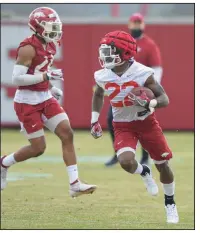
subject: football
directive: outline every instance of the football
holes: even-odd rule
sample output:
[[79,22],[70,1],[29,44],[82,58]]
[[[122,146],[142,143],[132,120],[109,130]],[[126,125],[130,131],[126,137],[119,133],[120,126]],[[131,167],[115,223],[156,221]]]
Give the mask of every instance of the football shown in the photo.
[[135,94],[133,95],[140,96],[141,95],[141,91],[144,91],[149,99],[154,99],[155,97],[154,93],[148,88],[144,87],[135,87],[137,88],[133,88],[130,93]]

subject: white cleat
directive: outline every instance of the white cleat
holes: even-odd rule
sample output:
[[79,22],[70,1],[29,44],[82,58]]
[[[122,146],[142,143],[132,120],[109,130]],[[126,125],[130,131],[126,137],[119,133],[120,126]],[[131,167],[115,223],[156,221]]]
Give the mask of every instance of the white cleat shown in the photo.
[[151,171],[149,175],[149,173],[147,173],[143,176],[142,177],[143,180],[145,184],[147,190],[150,195],[155,196],[158,194],[158,187],[155,181],[152,176]]
[[165,207],[167,218],[167,223],[171,223],[175,224],[179,222],[179,218],[176,205],[174,204],[169,204],[166,206]]
[[4,188],[5,190],[5,188],[7,184],[7,179],[6,181],[7,175],[7,171],[8,169],[1,166],[1,192]]
[[97,186],[95,185],[93,185],[82,183],[79,181],[78,182],[74,183],[76,184],[70,185],[70,191],[69,189],[70,196],[74,198],[75,197],[77,197],[84,194],[91,194],[96,190]]

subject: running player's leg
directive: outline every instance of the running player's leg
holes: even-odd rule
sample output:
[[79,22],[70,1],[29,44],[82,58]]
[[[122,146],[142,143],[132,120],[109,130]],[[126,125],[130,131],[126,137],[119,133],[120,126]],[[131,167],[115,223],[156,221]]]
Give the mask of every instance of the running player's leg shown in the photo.
[[7,171],[9,167],[19,162],[22,162],[33,157],[36,157],[41,155],[44,153],[46,146],[44,135],[43,127],[43,123],[41,118],[41,114],[39,110],[40,108],[40,104],[34,106],[34,105],[23,104],[15,103],[15,110],[18,117],[20,121],[21,126],[21,130],[22,130],[29,141],[31,143],[28,145],[23,147],[17,151],[6,156],[1,157],[1,190],[3,190],[6,186],[6,181]]
[[[108,130],[112,140],[113,146],[114,144],[114,136],[113,121],[112,106],[110,105],[108,112],[107,118],[107,122]],[[106,166],[110,166],[115,165],[118,161],[116,153],[115,153],[113,157],[107,162],[105,164]]]
[[62,145],[63,159],[65,163],[67,172],[68,172],[70,187],[70,195],[73,196],[78,196],[82,194],[92,193],[96,188],[96,186],[95,185],[91,185],[85,184],[80,182],[78,174],[78,170],[76,157],[73,140],[73,132],[71,128],[69,120],[67,115],[57,101],[53,98],[49,100],[48,100],[46,104],[45,110],[43,113],[44,122],[46,127],[51,131],[57,135],[61,141]]
[[127,172],[133,174],[140,174],[142,177],[145,183],[148,192],[152,195],[156,195],[158,192],[158,188],[154,180],[153,180],[151,172],[148,166],[144,165],[141,165],[136,159],[135,154],[136,148],[138,141],[137,135],[133,132],[131,123],[114,123],[115,141],[114,145],[117,152],[118,160],[122,168]]
[[167,142],[163,134],[162,130],[157,121],[154,117],[149,123],[149,126],[146,125],[147,132],[143,133],[140,139],[141,144],[149,153],[154,162],[156,167],[160,174],[160,181],[162,184],[164,192],[165,206],[167,217],[167,222],[170,223],[177,223],[179,220],[178,214],[176,206],[174,199],[175,187],[174,176],[172,170],[169,165],[168,160],[172,158],[172,153],[168,146]]

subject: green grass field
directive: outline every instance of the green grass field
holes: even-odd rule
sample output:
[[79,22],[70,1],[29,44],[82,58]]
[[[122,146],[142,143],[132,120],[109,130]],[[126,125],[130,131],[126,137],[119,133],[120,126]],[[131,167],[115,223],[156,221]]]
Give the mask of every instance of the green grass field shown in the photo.
[[[194,229],[194,135],[191,133],[174,132],[165,134],[174,153],[174,158],[171,163],[176,179],[176,202],[178,207],[180,218],[180,223],[175,225],[170,225],[165,223],[165,215],[163,201],[163,194],[161,185],[159,184],[160,192],[158,197],[153,197],[149,196],[139,175],[131,175],[123,171],[119,165],[111,168],[105,168],[103,164],[113,153],[110,139],[108,133],[104,133],[104,136],[100,139],[96,140],[91,137],[89,132],[85,132],[75,131],[75,145],[79,162],[79,171],[81,179],[89,183],[93,183],[98,185],[98,189],[93,195],[87,195],[74,199],[70,198],[68,194],[68,178],[65,167],[62,162],[60,142],[55,136],[50,133],[46,132],[47,142],[47,149],[44,155],[38,158],[19,164],[15,165],[9,169],[9,182],[7,187],[1,194],[1,229]],[[1,155],[6,154],[14,151],[26,144],[26,139],[17,131],[1,130]],[[154,176],[159,183],[158,172],[153,168]],[[140,148],[138,148],[138,157],[140,157]]]

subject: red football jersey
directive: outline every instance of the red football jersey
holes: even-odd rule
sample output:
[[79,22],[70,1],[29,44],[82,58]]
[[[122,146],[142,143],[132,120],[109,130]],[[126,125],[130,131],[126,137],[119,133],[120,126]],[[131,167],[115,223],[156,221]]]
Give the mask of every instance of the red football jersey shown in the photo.
[[[30,45],[34,47],[35,48],[36,54],[32,61],[32,63],[28,70],[27,74],[31,74],[42,73],[48,70],[49,66],[51,66],[53,62],[54,56],[56,53],[56,47],[54,43],[52,42],[47,44],[46,49],[44,46],[38,38],[33,33],[33,35],[27,38],[23,41],[20,44],[17,50],[17,54],[18,56],[18,51],[20,47],[22,47],[26,45]],[[19,86],[18,89],[26,89],[34,91],[45,91],[49,89],[49,81],[44,81],[42,82],[37,84],[26,86]]]
[[134,58],[135,58],[136,61],[146,66],[150,67],[161,66],[161,56],[160,51],[158,47],[152,39],[146,35],[143,35],[143,37],[139,39],[137,39],[137,44],[138,48],[137,49],[137,53]]

